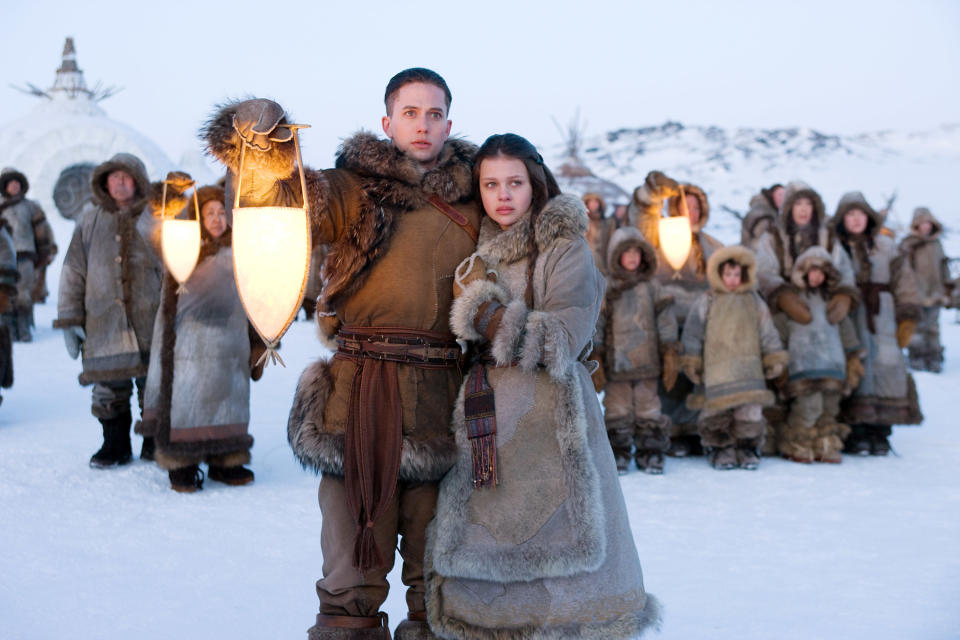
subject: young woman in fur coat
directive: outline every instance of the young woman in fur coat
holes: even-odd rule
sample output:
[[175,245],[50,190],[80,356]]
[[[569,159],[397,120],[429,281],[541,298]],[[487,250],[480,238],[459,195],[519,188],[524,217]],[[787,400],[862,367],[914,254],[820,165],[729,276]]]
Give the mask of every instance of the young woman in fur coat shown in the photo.
[[844,251],[852,263],[862,300],[855,314],[855,324],[865,351],[863,376],[853,395],[842,404],[840,418],[851,426],[852,431],[846,442],[847,452],[863,455],[887,455],[890,449],[889,438],[894,424],[920,424],[922,420],[915,384],[908,372],[902,350],[908,345],[921,313],[921,300],[915,275],[908,260],[904,260],[892,239],[881,233],[882,219],[860,192],[850,192],[842,196],[832,223]]
[[250,326],[242,306],[234,279],[230,228],[224,206],[224,190],[216,185],[199,188],[202,242],[198,262],[183,291],[177,292],[177,283],[169,273],[165,273],[161,304],[154,327],[153,342],[145,393],[144,419],[141,430],[156,441],[156,463],[168,472],[171,488],[180,492],[193,492],[203,487],[203,476],[198,466],[202,462],[208,462],[210,479],[230,485],[243,485],[254,481],[254,472],[242,465],[249,464],[253,438],[248,434],[250,379],[259,379],[263,367],[252,367],[264,346]]
[[657,601],[644,591],[641,571],[598,402],[582,358],[588,351],[605,288],[583,234],[587,223],[582,203],[576,197],[562,196],[534,146],[516,134],[492,135],[479,150],[474,173],[485,211],[477,251],[458,267],[451,326],[458,337],[477,346],[482,355],[467,375],[454,412],[453,427],[459,452],[456,464],[441,483],[436,516],[428,532],[427,554],[428,618],[432,631],[442,638],[510,640],[516,638],[635,638],[658,619]]

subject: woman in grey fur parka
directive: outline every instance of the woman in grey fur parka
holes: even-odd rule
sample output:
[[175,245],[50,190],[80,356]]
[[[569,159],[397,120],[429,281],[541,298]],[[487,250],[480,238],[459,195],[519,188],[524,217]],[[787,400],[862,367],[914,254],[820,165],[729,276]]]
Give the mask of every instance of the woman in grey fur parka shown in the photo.
[[458,337],[480,346],[483,356],[468,374],[454,412],[453,427],[459,451],[457,463],[441,483],[436,516],[427,534],[427,610],[431,630],[442,638],[508,640],[524,638],[635,638],[659,618],[656,600],[644,592],[641,570],[595,392],[581,357],[587,353],[605,289],[583,234],[587,223],[583,206],[576,197],[559,195],[555,182],[531,144],[518,135],[491,136],[479,151],[475,173],[487,215],[482,222],[477,252],[458,267],[451,326]]

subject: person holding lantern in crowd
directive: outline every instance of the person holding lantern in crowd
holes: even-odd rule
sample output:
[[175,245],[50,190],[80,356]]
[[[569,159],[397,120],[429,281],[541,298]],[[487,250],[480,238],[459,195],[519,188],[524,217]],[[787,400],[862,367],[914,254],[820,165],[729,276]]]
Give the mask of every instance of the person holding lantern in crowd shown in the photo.
[[719,470],[738,468],[752,470],[758,467],[766,431],[762,408],[774,403],[774,395],[767,387],[766,381],[778,378],[786,369],[788,358],[767,306],[756,290],[757,270],[753,252],[739,245],[718,249],[707,263],[707,275],[711,289],[699,296],[688,313],[682,336],[682,365],[688,378],[698,385],[697,391],[687,399],[690,407],[701,408],[699,428],[702,444],[713,467]]
[[613,234],[608,250],[607,292],[594,339],[595,348],[591,357],[599,362],[605,378],[604,417],[608,436],[619,472],[627,473],[632,450],[635,446],[634,459],[639,470],[654,474],[663,473],[664,456],[670,445],[670,419],[661,414],[661,403],[658,393],[658,379],[662,376],[664,388],[668,393],[676,382],[679,370],[678,328],[672,307],[672,299],[664,293],[662,285],[653,276],[657,269],[657,256],[652,246],[634,227],[623,227]]
[[922,316],[908,346],[910,366],[916,370],[938,373],[942,370],[943,348],[940,341],[939,320],[940,308],[949,304],[950,297],[954,284],[950,277],[948,263],[940,238],[944,227],[925,206],[914,209],[909,235],[900,242],[900,250],[916,275],[922,306]]
[[[799,256],[811,246],[820,246],[828,252],[839,273],[839,281],[827,300],[827,316],[830,323],[836,326],[847,316],[859,299],[859,293],[854,285],[853,270],[849,258],[835,238],[833,231],[829,227],[822,199],[819,194],[808,185],[799,181],[792,181],[785,188],[776,224],[761,236],[756,245],[756,257],[758,272],[758,289],[767,302],[778,326],[789,320],[803,324],[811,323],[809,306],[791,280],[793,268]],[[778,434],[786,417],[782,403],[767,410],[768,430],[764,453],[770,455],[777,453]]]
[[92,412],[102,423],[104,444],[90,459],[91,467],[104,468],[131,462],[130,430],[132,421],[130,400],[135,383],[141,410],[154,321],[159,304],[162,268],[138,226],[148,195],[149,183],[143,163],[132,154],[120,153],[93,169],[91,180],[93,205],[77,224],[64,260],[59,287],[58,316],[52,326],[62,329],[68,353],[74,360],[82,353],[83,370],[79,377],[81,385],[93,385]]
[[16,297],[12,302],[12,308],[3,314],[14,341],[31,342],[34,323],[33,308],[34,302],[44,302],[47,294],[45,281],[47,265],[51,263],[58,249],[54,241],[52,229],[42,209],[36,202],[25,197],[29,187],[29,182],[23,173],[12,168],[5,168],[0,174],[0,213],[6,222],[17,253],[17,268],[19,274]]
[[[319,491],[322,520],[323,578],[316,583],[321,610],[308,636],[313,640],[390,638],[385,614],[378,612],[390,589],[386,578],[393,565],[399,536],[409,614],[393,636],[400,640],[432,637],[426,622],[423,564],[426,526],[434,514],[438,481],[454,463],[457,453],[450,430],[451,413],[460,383],[461,351],[449,329],[453,276],[457,265],[474,251],[481,212],[473,198],[472,170],[475,145],[449,137],[451,93],[442,77],[428,69],[414,68],[400,72],[387,83],[382,128],[388,140],[363,131],[343,141],[334,170],[306,170],[306,189],[314,245],[329,244],[318,308],[335,315],[338,349],[332,360],[321,360],[308,367],[300,377],[288,423],[288,438],[301,464],[322,474]],[[269,100],[255,99],[220,107],[203,130],[210,152],[230,168],[229,193],[242,177],[241,201],[274,205],[299,199],[300,189],[293,135],[282,107]],[[238,176],[242,145],[249,170]]]
[[[704,190],[690,184],[680,184],[659,171],[650,171],[642,185],[635,189],[627,216],[657,251],[657,269],[655,277],[673,300],[673,310],[682,334],[687,313],[697,296],[709,288],[706,265],[712,254],[722,247],[722,243],[704,231],[709,219],[709,203]],[[686,406],[686,400],[693,390],[693,383],[684,375],[680,375],[671,392],[660,386],[662,410],[672,421],[670,454],[678,457],[699,451],[698,413]],[[668,205],[669,217],[686,216],[689,220],[691,235],[690,251],[680,269],[674,269],[668,262],[661,241],[659,228],[664,200]]]
[[919,425],[923,419],[914,382],[907,370],[903,349],[908,345],[921,314],[922,297],[910,261],[898,252],[895,241],[881,233],[882,219],[860,192],[849,192],[842,196],[831,224],[838,239],[838,245],[852,263],[862,302],[856,310],[854,318],[859,338],[864,347],[864,372],[853,394],[842,403],[840,416],[852,429],[846,441],[846,452],[862,455],[887,455],[890,450],[889,438],[894,424]]
[[[197,189],[201,243],[196,265],[180,291],[172,274],[165,272],[159,313],[154,326],[141,432],[156,441],[156,463],[168,473],[172,490],[191,493],[203,487],[203,476],[198,464],[206,462],[209,468],[207,478],[233,486],[246,485],[254,480],[254,472],[242,465],[249,464],[253,438],[248,433],[250,381],[259,379],[264,367],[259,362],[265,346],[247,320],[234,279],[231,236],[222,187],[210,185]],[[155,222],[159,227],[161,211],[193,211],[194,202],[181,196],[193,183],[186,174],[175,172],[167,176],[168,203],[163,205],[161,184],[154,184],[150,203]]]
[[641,569],[597,400],[584,362],[603,298],[604,285],[583,235],[587,221],[583,205],[576,196],[561,195],[553,176],[532,144],[514,133],[490,136],[477,153],[474,181],[485,210],[477,251],[457,268],[451,326],[457,336],[480,349],[479,361],[468,371],[452,419],[460,455],[441,485],[436,515],[428,537],[428,610],[431,627],[442,638],[635,638],[658,620],[658,602],[644,591]]

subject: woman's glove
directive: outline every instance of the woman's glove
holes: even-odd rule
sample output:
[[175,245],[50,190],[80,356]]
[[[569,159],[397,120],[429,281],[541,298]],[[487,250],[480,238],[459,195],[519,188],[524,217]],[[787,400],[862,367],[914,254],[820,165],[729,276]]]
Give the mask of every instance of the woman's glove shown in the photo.
[[265,99],[251,99],[238,104],[235,110],[233,120],[233,127],[244,142],[249,146],[265,151],[270,149],[273,142],[286,142],[292,139],[293,133],[291,129],[282,126],[281,122],[284,118],[284,110],[278,103]]
[[835,325],[842,321],[848,315],[852,305],[853,299],[849,294],[843,293],[836,293],[829,300],[827,306],[827,319],[830,324]]
[[73,325],[63,328],[63,333],[67,352],[71,359],[77,359],[81,351],[82,344],[85,340],[85,333],[82,327]]

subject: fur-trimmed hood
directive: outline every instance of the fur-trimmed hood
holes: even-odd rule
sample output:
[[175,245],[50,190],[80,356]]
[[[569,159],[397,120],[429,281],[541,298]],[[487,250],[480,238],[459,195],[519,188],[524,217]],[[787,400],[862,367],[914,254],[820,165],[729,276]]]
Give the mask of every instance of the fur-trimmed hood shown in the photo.
[[820,195],[806,183],[801,181],[792,181],[785,186],[784,198],[779,213],[778,224],[781,229],[787,230],[793,204],[798,199],[802,197],[809,198],[813,204],[813,222],[817,227],[822,229],[826,220],[826,212],[824,203]]
[[[691,225],[694,233],[701,231],[708,223],[710,210],[709,203],[706,193],[698,186],[688,183],[682,183],[682,187],[685,194],[694,195],[700,203],[700,217],[696,225]],[[679,196],[674,196],[669,199],[668,204],[668,212],[671,217],[676,217],[682,215],[680,205]]]
[[843,219],[846,213],[856,208],[865,212],[868,217],[867,227],[863,235],[873,237],[883,226],[883,218],[867,201],[861,191],[852,191],[844,194],[841,198],[831,222],[831,227],[836,235],[845,238],[849,236],[843,225]]
[[[622,227],[613,233],[607,251],[607,259],[609,286],[611,290],[621,289],[632,286],[639,282],[650,280],[656,271],[658,262],[656,252],[652,245],[643,237],[639,230],[634,227]],[[633,246],[640,251],[642,261],[637,270],[632,272],[627,271],[620,265],[620,258],[623,253]]]
[[[742,246],[735,245],[720,248],[711,256],[707,264],[707,279],[711,290],[720,293],[738,293],[757,290],[757,266],[754,252]],[[740,286],[732,292],[728,291],[722,281],[719,269],[722,263],[732,260],[741,265],[743,275]]]
[[0,171],[0,199],[7,199],[6,187],[9,182],[15,180],[19,181],[21,185],[21,190],[17,197],[23,197],[29,191],[29,182],[24,174],[16,169],[11,167],[7,167]]
[[349,170],[362,177],[383,180],[376,195],[383,200],[382,204],[389,204],[408,211],[426,203],[423,193],[436,195],[446,202],[457,202],[471,197],[473,190],[472,180],[473,158],[476,153],[476,146],[464,140],[453,138],[444,143],[435,168],[423,172],[415,160],[397,148],[391,140],[379,138],[371,132],[361,131],[344,141],[338,152],[335,168]]
[[[927,207],[918,207],[914,210],[910,226],[910,230],[911,234],[924,239],[933,240],[938,240],[943,231],[943,225],[931,212]],[[932,230],[930,234],[926,236],[919,236],[919,226],[924,222],[930,222],[932,226]]]
[[791,272],[791,281],[799,290],[807,290],[808,286],[804,276],[813,268],[818,268],[824,272],[826,290],[832,292],[839,286],[840,274],[832,259],[831,255],[821,246],[813,246],[804,251],[798,258]]
[[[588,222],[585,205],[580,199],[572,195],[561,194],[549,200],[537,217],[533,235],[538,248],[542,253],[556,240],[562,238],[572,239],[582,236],[586,231]],[[529,213],[504,230],[490,216],[484,216],[481,225],[477,252],[490,264],[501,263],[510,264],[528,256],[528,239],[531,227],[531,217]]]
[[128,208],[138,213],[143,207],[150,192],[150,184],[145,167],[140,159],[130,153],[117,153],[109,160],[97,166],[91,176],[92,199],[106,211],[113,212],[119,211],[114,199],[109,194],[106,183],[107,178],[114,170],[123,170],[133,178],[136,189],[134,204]]
[[[581,198],[581,199],[585,206],[590,199],[598,199],[600,216],[602,218],[606,218],[606,203],[602,196],[597,192],[586,192]],[[588,210],[588,217],[589,215],[589,208]]]

